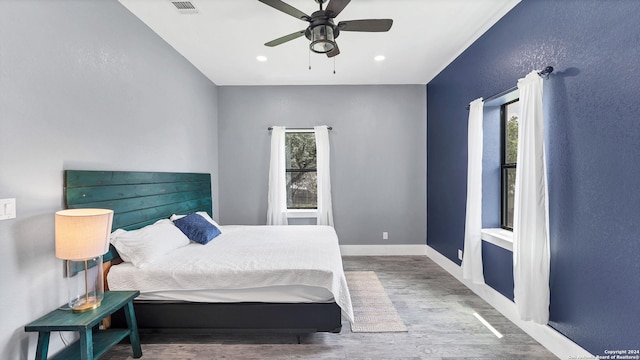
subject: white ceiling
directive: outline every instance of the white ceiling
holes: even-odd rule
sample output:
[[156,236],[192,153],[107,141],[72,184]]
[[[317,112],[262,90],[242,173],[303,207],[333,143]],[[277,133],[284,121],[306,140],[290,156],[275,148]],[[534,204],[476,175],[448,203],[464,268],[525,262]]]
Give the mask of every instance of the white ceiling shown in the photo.
[[[183,14],[168,0],[118,0],[217,85],[319,85],[342,84],[426,84],[521,0],[354,0],[337,16],[336,21],[376,18],[392,18],[394,22],[390,32],[380,33],[342,32],[337,39],[341,53],[334,58],[336,74],[333,74],[334,61],[323,55],[308,52],[309,42],[304,36],[273,48],[265,47],[264,43],[307,27],[308,23],[274,9],[256,0],[190,0],[197,10],[198,14]],[[318,4],[313,0],[283,0],[308,15],[318,9]],[[373,58],[377,55],[384,55],[387,59],[377,63]],[[255,60],[258,55],[267,56],[266,63]]]

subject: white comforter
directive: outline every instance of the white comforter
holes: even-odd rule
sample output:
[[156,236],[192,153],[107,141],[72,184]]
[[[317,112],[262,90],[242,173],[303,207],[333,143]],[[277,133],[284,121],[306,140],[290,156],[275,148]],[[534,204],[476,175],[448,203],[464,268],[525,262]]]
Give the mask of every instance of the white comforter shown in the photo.
[[349,293],[343,270],[337,235],[331,226],[297,226],[222,226],[222,233],[206,245],[192,244],[176,249],[157,261],[139,269],[125,263],[111,268],[108,277],[109,288],[113,290],[138,289],[142,294],[163,291],[200,290],[212,289],[233,290],[298,285],[323,288],[331,292],[335,301],[341,308],[343,313],[350,321],[354,317]]

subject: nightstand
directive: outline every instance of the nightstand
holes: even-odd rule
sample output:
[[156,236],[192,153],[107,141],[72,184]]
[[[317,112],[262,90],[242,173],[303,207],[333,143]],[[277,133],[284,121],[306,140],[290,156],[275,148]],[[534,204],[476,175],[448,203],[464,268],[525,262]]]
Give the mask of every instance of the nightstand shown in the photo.
[[[47,355],[51,331],[79,331],[80,340],[61,351],[52,359],[72,359],[91,360],[104,354],[112,347],[128,336],[131,342],[134,358],[140,358],[142,354],[135,315],[133,307],[133,299],[139,295],[139,291],[105,291],[101,306],[93,310],[75,314],[71,311],[58,309],[47,314],[25,326],[25,332],[39,332],[37,347],[36,360],[47,360]],[[128,327],[127,329],[118,329],[98,330],[98,326],[102,320],[123,307]]]

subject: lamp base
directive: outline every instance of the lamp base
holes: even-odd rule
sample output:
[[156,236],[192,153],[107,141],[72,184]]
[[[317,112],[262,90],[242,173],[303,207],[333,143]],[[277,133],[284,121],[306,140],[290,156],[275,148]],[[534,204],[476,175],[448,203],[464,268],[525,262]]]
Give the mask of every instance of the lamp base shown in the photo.
[[87,299],[82,299],[78,301],[71,306],[72,312],[77,313],[85,312],[91,310],[93,310],[97,308],[101,305],[101,299],[95,297],[91,297]]
[[104,285],[103,278],[102,255],[94,258],[80,261],[70,260],[67,261],[67,271],[69,283],[69,308],[74,312],[82,312],[95,309],[100,306],[101,302],[104,297]]

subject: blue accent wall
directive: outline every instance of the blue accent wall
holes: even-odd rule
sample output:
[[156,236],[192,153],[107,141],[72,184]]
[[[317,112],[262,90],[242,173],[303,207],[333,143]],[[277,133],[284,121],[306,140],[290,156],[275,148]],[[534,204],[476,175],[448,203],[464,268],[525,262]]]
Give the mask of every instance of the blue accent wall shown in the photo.
[[463,247],[466,187],[467,115],[465,105],[481,96],[485,97],[515,86],[517,80],[533,70],[552,65],[556,70],[545,84],[545,99],[547,158],[550,204],[551,270],[550,325],[594,355],[602,355],[606,349],[637,349],[640,343],[640,189],[640,19],[640,1],[630,0],[599,1],[595,0],[524,0],[497,23],[427,85],[427,171],[428,245],[458,264],[457,250]]
[[514,300],[514,285],[513,264],[513,254],[511,251],[487,242],[482,241],[482,248],[483,270],[485,283],[512,301]]

